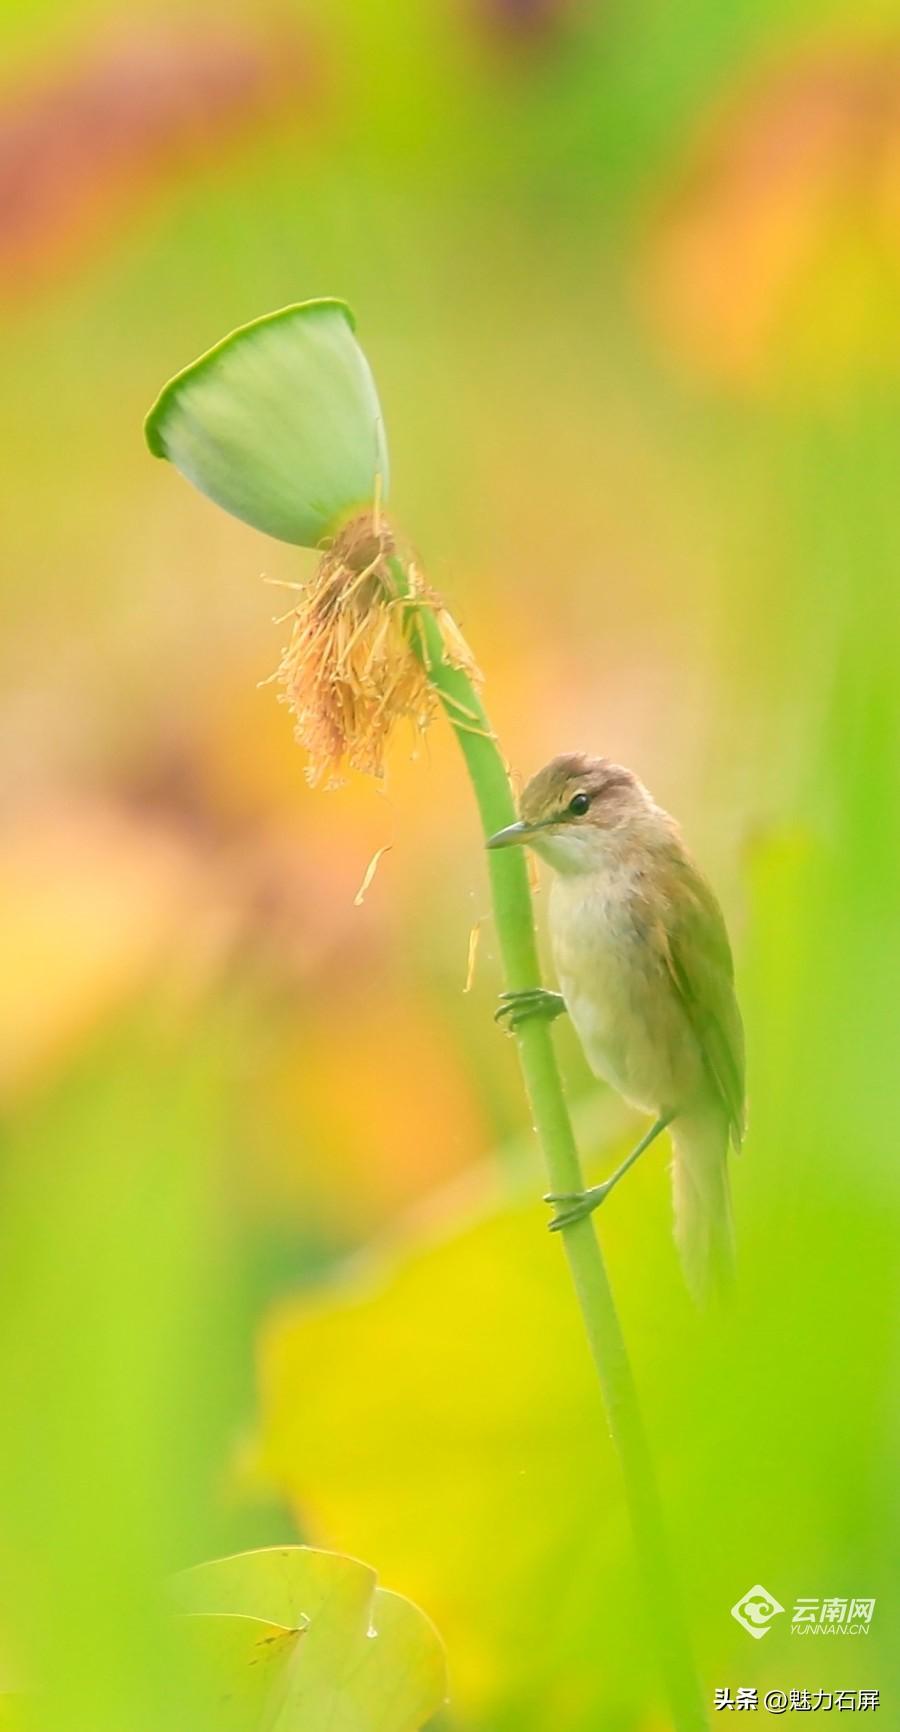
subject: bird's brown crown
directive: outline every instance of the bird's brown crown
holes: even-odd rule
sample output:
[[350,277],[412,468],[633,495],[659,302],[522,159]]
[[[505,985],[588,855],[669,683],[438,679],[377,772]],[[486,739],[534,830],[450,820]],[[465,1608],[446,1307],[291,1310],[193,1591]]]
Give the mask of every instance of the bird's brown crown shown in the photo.
[[534,776],[525,787],[520,804],[522,819],[529,824],[543,824],[573,820],[604,822],[601,814],[613,804],[618,805],[640,791],[640,784],[631,771],[605,758],[593,758],[581,753],[569,753],[556,756]]

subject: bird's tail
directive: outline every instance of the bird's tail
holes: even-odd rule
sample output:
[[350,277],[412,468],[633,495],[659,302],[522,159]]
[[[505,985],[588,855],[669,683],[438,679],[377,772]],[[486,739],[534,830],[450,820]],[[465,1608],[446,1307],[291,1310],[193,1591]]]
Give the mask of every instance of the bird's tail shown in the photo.
[[717,1107],[705,1106],[675,1118],[671,1130],[674,1158],[672,1165],[675,1235],[688,1288],[698,1304],[712,1296],[724,1296],[732,1286],[734,1274],[734,1244],[727,1160],[729,1129],[725,1113]]

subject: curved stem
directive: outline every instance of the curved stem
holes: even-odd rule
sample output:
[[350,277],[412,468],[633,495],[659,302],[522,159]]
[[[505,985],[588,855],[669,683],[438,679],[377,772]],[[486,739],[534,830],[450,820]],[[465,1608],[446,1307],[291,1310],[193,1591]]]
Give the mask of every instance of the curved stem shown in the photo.
[[[627,1500],[662,1674],[675,1732],[701,1732],[709,1722],[673,1580],[659,1497],[628,1355],[593,1220],[585,1218],[561,1233],[602,1395],[610,1430],[621,1463]],[[479,696],[467,674],[447,661],[439,620],[426,602],[414,607],[420,635],[416,647],[459,742],[466,763],[486,837],[515,820],[517,814],[506,768]],[[529,1018],[515,1030],[525,1086],[553,1191],[568,1192],[584,1189],[584,1178],[547,1023]],[[510,848],[487,854],[495,921],[508,988],[515,991],[541,984],[527,865],[522,851]],[[399,594],[410,595],[411,587],[401,561],[393,556],[388,563]]]

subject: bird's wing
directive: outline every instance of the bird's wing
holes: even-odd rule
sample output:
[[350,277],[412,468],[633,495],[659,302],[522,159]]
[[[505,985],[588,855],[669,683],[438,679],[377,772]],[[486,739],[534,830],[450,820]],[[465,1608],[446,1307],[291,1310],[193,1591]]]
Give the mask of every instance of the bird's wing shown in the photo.
[[665,938],[666,964],[702,1051],[709,1075],[727,1110],[734,1146],[739,1147],[745,1128],[744,1036],[733,983],[733,961],[723,915],[713,891],[694,864],[685,856],[677,862],[678,893],[668,904]]

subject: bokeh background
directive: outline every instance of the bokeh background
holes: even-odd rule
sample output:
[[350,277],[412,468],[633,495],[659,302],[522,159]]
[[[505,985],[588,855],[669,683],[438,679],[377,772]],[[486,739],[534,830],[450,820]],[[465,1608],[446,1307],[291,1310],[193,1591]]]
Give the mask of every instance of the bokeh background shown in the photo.
[[[297,298],[336,293],[353,304],[388,416],[394,511],[474,644],[496,728],[523,777],[559,749],[590,748],[627,760],[680,818],[727,906],[748,1030],[751,1133],[733,1173],[743,1281],[734,1313],[712,1321],[691,1311],[674,1261],[663,1154],[641,1165],[599,1223],[651,1431],[704,1686],[881,1688],[887,1726],[897,1704],[898,1224],[897,981],[900,976],[900,633],[897,378],[900,359],[900,36],[889,0],[688,0],[670,8],[642,0],[236,0],[230,5],[7,0],[0,95],[0,315],[3,343],[2,1045],[0,1571],[3,1689],[39,1683],[55,1732],[156,1732],[175,1723],[163,1581],[171,1569],[236,1548],[300,1537],[362,1556],[433,1616],[449,1648],[454,1732],[664,1732],[618,1482],[558,1244],[549,1238],[512,1046],[490,1023],[499,976],[476,819],[454,747],[437,725],[418,754],[399,739],[386,783],[313,792],[271,686],[291,593],[305,558],[226,519],[144,451],[140,419],[164,378],[237,323]],[[783,1618],[754,1643],[728,1610],[757,1581],[779,1598],[876,1596],[869,1636],[799,1641]],[[635,1136],[633,1119],[591,1080],[569,1029],[556,1035],[587,1153],[599,1174]],[[371,855],[388,846],[361,906],[354,899]],[[471,929],[480,922],[474,979],[465,989]]]

